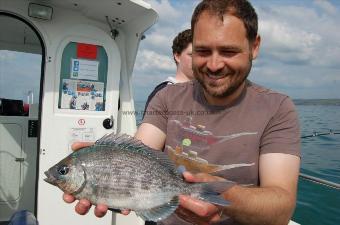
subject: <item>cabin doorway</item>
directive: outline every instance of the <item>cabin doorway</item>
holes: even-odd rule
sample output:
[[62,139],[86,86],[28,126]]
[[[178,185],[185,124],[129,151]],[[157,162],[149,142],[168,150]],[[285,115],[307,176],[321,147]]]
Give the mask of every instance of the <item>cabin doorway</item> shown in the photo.
[[13,213],[20,210],[28,210],[36,215],[36,195],[37,171],[39,147],[40,107],[42,91],[43,72],[45,58],[44,54],[45,50],[42,39],[37,31],[29,22],[22,18],[9,13],[0,11],[0,118],[0,224],[5,224],[10,218]]

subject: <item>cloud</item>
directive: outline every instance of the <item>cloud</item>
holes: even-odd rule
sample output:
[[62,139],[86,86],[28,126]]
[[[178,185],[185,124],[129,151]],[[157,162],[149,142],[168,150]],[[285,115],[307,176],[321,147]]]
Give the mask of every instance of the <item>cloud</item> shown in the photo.
[[175,63],[172,58],[169,54],[167,55],[161,54],[151,49],[143,49],[138,52],[137,59],[134,70],[133,75],[134,97],[135,95],[136,100],[145,100],[154,87],[161,82],[168,76],[174,76],[176,69]]
[[5,61],[11,61],[15,60],[16,56],[15,52],[4,50],[0,50],[0,62]]
[[174,76],[176,72],[176,66],[172,57],[172,50],[171,48],[173,40],[177,34],[185,29],[190,28],[190,21],[191,13],[193,9],[193,5],[197,4],[197,0],[185,1],[153,0],[146,0],[159,14],[159,19],[153,27],[145,33],[146,37],[140,44],[140,47],[136,59],[136,63],[134,68],[133,77],[134,95],[137,100],[142,100],[147,98],[147,96],[155,86],[164,80],[169,76]]
[[321,40],[321,36],[315,33],[309,32],[293,27],[287,23],[278,21],[270,20],[265,20],[260,22],[259,28],[260,32],[263,37],[263,49],[267,54],[287,63],[308,63],[313,57],[315,52],[315,48]]
[[0,96],[4,98],[17,99],[21,99],[26,100],[24,97],[27,95],[28,91],[33,91],[36,100],[38,99],[39,93],[41,70],[41,55],[25,53],[10,51],[0,51]]
[[326,0],[315,0],[314,3],[316,5],[322,9],[327,13],[332,15],[336,14],[337,9],[335,9],[337,8],[328,1]]
[[250,79],[254,82],[274,90],[288,95],[293,98],[340,98],[340,76],[336,76],[335,74],[339,74],[339,70],[331,68],[320,68],[316,69],[311,67],[292,66],[278,65],[277,64],[272,66],[254,67],[251,74]]
[[[158,1],[156,0],[150,0],[146,1],[159,13],[159,18],[157,22],[150,30],[146,32],[146,38],[141,44],[141,49],[149,48],[162,54],[171,55],[172,53],[171,49],[172,41],[177,34],[181,31],[185,29],[190,28],[190,20],[192,5],[195,1],[178,1],[180,2],[165,0]],[[177,6],[178,7],[182,10],[178,10]]]
[[262,53],[264,57],[278,60],[286,64],[294,64],[318,66],[328,66],[340,68],[340,66],[336,59],[340,57],[340,31],[337,27],[337,22],[340,18],[322,14],[318,14],[316,9],[309,6],[308,7],[294,6],[290,6],[274,6],[258,7],[260,21],[259,22],[259,31],[263,39]]
[[[146,1],[151,4],[151,5],[159,14],[159,21],[163,23],[172,24],[176,24],[176,18],[177,20],[180,16],[180,11],[179,11],[172,6],[168,0],[163,0],[159,1],[155,0]],[[168,19],[171,18],[172,18],[172,20]]]
[[[340,97],[340,62],[340,31],[338,27],[340,20],[340,15],[337,14],[338,8],[327,1],[316,0],[312,1],[262,1],[253,0],[252,2],[259,16],[259,29],[262,39],[260,54],[253,67],[250,79],[264,86],[286,93],[295,98],[323,97],[328,98]],[[175,65],[172,59],[171,46],[172,40],[178,32],[190,27],[190,17],[195,6],[200,1],[196,0],[147,0],[159,14],[159,20],[146,34],[146,39],[141,42],[134,72],[133,84],[135,88],[135,97],[140,100],[145,99],[155,86],[167,77],[175,74]]]
[[143,40],[141,44],[141,50],[146,49],[153,49],[153,51],[157,51],[160,54],[166,55],[170,56],[172,54],[171,47],[173,36],[173,34],[171,36],[170,33],[175,33],[174,32],[166,32],[162,31],[164,32],[154,32],[146,35],[146,39]]
[[158,54],[157,52],[150,50],[142,50],[138,53],[140,60],[139,59],[136,65],[136,68],[140,71],[144,71],[144,72],[152,70],[157,70],[161,72],[168,71],[175,71],[175,64],[170,57],[166,55]]

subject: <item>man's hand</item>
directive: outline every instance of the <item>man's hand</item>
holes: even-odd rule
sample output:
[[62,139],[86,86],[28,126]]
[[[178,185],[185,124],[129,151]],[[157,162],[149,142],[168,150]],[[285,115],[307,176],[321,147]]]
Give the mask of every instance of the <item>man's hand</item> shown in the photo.
[[[220,221],[222,218],[223,207],[221,207],[193,198],[189,196],[181,195],[180,198],[180,207],[176,211],[177,215],[188,222],[199,225],[207,225],[216,222]],[[202,173],[195,174],[195,175],[189,172],[183,172],[183,176],[187,182],[208,182],[225,181],[225,179],[223,178]],[[226,190],[230,188],[232,185],[226,186]]]
[[[296,199],[296,193],[299,170],[300,160],[298,156],[280,153],[269,153],[260,155],[259,165],[260,187],[245,187],[236,185],[223,192],[222,196],[233,204],[223,209],[223,213],[234,220],[242,224],[261,225],[265,224],[272,225],[287,225],[294,211]],[[216,219],[219,211],[216,206],[186,196],[180,198],[180,203],[182,207],[192,212],[201,217],[203,221],[210,217]],[[192,175],[184,173],[186,180],[190,182],[202,182],[216,181],[222,179],[205,174]]]
[[[92,205],[89,201],[85,199],[80,199],[77,203],[75,207],[75,210],[78,214],[83,215],[87,214],[90,209]],[[95,206],[94,212],[95,216],[100,217],[98,218],[105,216],[108,210],[108,206],[107,206],[103,204],[99,204]],[[93,145],[93,142],[74,142],[71,147],[73,151],[76,151],[82,148],[87,147]],[[72,203],[76,200],[74,196],[70,195],[71,194],[64,193],[63,196],[63,200],[67,203]],[[130,211],[128,210],[122,210],[121,213],[125,215],[128,215]]]
[[[78,214],[83,215],[87,214],[90,208],[91,208],[91,204],[88,200],[84,199],[82,199],[78,201],[75,207],[75,210]],[[105,216],[107,212],[108,208],[107,206],[102,204],[97,204],[99,205],[95,206],[94,213],[98,218]],[[73,203],[75,200],[75,198],[71,195],[64,193],[63,198],[63,200],[67,203]]]

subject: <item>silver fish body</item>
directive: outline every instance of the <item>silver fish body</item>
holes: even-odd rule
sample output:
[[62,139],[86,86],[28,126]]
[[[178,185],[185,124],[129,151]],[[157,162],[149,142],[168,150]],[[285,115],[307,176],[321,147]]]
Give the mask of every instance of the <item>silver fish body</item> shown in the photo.
[[[99,140],[92,146],[84,148],[72,153],[68,156],[52,167],[45,173],[47,177],[46,181],[58,187],[65,192],[73,195],[78,199],[84,198],[89,200],[93,204],[107,204],[110,208],[121,209],[132,209],[145,220],[157,221],[165,218],[171,214],[178,206],[178,195],[183,194],[191,195],[202,199],[206,199],[212,202],[226,204],[228,204],[215,195],[207,185],[202,183],[192,184],[185,182],[172,163],[163,152],[156,151],[146,146],[139,141],[127,135],[116,135],[113,134],[105,136]],[[205,196],[207,189],[209,193]]]

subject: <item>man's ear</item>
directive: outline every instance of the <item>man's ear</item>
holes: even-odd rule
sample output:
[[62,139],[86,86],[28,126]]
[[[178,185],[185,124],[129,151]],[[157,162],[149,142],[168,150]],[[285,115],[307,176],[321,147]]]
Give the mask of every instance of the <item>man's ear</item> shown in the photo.
[[251,49],[252,47],[252,59],[256,59],[259,53],[260,46],[261,40],[261,39],[260,35],[257,35],[255,40],[252,44]]

